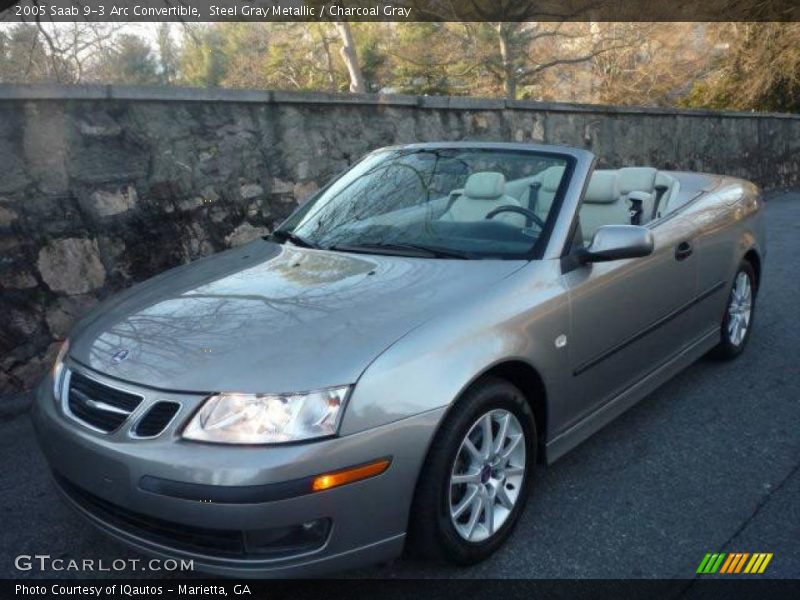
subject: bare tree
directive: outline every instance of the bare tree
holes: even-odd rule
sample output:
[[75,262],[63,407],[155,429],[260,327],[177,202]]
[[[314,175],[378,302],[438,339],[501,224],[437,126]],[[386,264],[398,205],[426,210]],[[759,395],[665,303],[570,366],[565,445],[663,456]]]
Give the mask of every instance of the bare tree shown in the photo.
[[113,47],[115,34],[120,25],[93,23],[59,23],[36,21],[26,23],[6,24],[0,32],[5,47],[0,58],[0,80],[17,83],[54,82],[67,84],[80,83],[84,80],[86,68],[100,53]]
[[502,84],[505,96],[510,99],[516,99],[520,87],[536,85],[545,71],[588,62],[605,53],[630,46],[633,41],[617,34],[613,31],[604,30],[600,36],[585,23],[574,23],[502,22],[490,24],[496,33],[497,52],[485,57],[487,67]]
[[347,68],[350,80],[350,91],[354,93],[363,93],[367,91],[365,81],[361,70],[355,45],[351,29],[348,22],[335,22],[335,26],[338,32],[342,42],[342,46],[340,52],[343,60]]
[[332,40],[324,24],[311,25],[313,30],[317,35],[323,50],[324,61],[327,83],[327,88],[329,92],[336,92],[336,70],[334,65],[334,61],[331,48]]

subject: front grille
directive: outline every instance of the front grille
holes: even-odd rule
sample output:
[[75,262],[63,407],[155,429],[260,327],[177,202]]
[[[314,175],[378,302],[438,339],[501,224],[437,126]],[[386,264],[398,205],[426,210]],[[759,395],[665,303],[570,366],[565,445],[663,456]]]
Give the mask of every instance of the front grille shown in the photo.
[[285,557],[309,552],[320,548],[326,543],[333,523],[330,519],[322,519],[294,526],[255,530],[212,529],[172,522],[139,513],[120,506],[98,497],[70,482],[54,471],[54,479],[62,491],[74,502],[88,512],[104,522],[141,539],[177,550],[202,554],[207,556],[262,559]]
[[113,388],[84,376],[76,372],[71,372],[70,376],[67,403],[69,411],[73,417],[95,429],[105,433],[109,433],[116,430],[124,422],[143,400],[141,396]]
[[175,402],[166,402],[162,401],[155,404],[151,407],[145,415],[136,425],[134,429],[134,435],[141,437],[154,437],[160,434],[166,428],[178,411],[181,406]]

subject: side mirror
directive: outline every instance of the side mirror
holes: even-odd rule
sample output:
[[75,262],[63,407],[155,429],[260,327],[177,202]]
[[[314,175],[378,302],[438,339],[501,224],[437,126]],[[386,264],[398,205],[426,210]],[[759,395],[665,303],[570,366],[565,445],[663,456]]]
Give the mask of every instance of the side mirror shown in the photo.
[[648,256],[653,252],[654,242],[652,233],[648,228],[635,225],[606,225],[597,229],[589,247],[581,252],[580,257],[582,263],[589,263],[613,261],[622,259]]

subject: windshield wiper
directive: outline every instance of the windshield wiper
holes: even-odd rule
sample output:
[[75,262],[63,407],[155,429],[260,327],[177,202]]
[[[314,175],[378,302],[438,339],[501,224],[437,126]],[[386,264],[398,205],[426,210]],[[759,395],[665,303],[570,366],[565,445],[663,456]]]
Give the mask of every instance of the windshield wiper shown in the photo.
[[434,247],[420,244],[400,243],[365,243],[361,244],[337,244],[330,247],[331,250],[347,252],[373,254],[381,254],[403,256],[435,258],[445,258],[468,259],[473,258],[470,254],[460,251],[447,248]]
[[473,259],[474,255],[463,251],[435,246],[431,246],[422,244],[398,244],[397,246],[399,247],[412,249],[428,253],[437,258]]
[[312,248],[316,249],[320,247],[313,242],[288,230],[277,229],[272,233],[272,237],[276,238],[283,241],[287,240],[293,243],[294,245],[307,248]]

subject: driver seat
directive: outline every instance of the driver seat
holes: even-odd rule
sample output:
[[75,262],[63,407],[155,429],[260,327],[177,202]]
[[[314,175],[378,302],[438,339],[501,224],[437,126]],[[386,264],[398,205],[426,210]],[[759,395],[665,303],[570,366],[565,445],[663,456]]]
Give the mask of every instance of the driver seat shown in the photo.
[[[467,180],[462,193],[453,199],[451,204],[442,216],[442,220],[457,222],[471,222],[485,220],[487,214],[500,206],[523,206],[516,198],[505,194],[505,176],[498,172],[487,171],[473,173]],[[524,215],[511,212],[498,214],[493,220],[507,223],[515,226],[524,227],[526,219]]]

